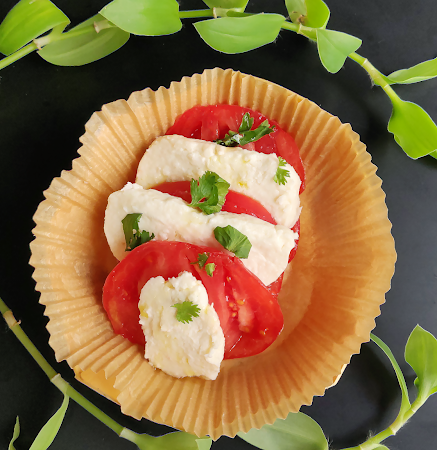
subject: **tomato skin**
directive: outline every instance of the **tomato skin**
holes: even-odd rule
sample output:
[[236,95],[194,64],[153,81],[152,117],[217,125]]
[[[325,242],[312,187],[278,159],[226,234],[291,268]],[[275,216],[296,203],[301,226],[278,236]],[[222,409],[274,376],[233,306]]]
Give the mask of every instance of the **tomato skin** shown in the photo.
[[[247,270],[238,258],[212,248],[179,242],[161,241],[151,241],[136,248],[119,263],[108,276],[103,289],[103,305],[116,333],[120,334],[132,342],[144,345],[144,335],[139,324],[139,313],[138,304],[140,292],[145,283],[152,277],[161,276],[165,279],[176,277],[183,271],[188,271],[205,285],[208,295],[209,303],[213,305],[218,315],[225,337],[225,359],[241,358],[258,354],[272,344],[283,328],[283,316],[276,298],[258,279]],[[207,263],[215,263],[215,269],[212,277],[208,276],[205,270],[199,268],[198,264],[190,264],[197,261],[198,253],[210,253]]]
[[176,134],[191,138],[212,141],[223,138],[230,130],[234,131],[238,131],[243,116],[247,111],[254,119],[253,129],[257,128],[265,119],[269,121],[270,126],[275,126],[275,131],[252,143],[248,144],[242,147],[249,150],[253,150],[267,154],[274,153],[283,158],[291,165],[293,166],[301,180],[300,194],[305,189],[305,174],[303,164],[299,154],[299,150],[293,138],[286,132],[282,129],[276,121],[269,119],[260,113],[247,108],[236,105],[230,105],[223,104],[219,105],[196,106],[186,111],[177,118],[173,126],[168,129],[166,135]]

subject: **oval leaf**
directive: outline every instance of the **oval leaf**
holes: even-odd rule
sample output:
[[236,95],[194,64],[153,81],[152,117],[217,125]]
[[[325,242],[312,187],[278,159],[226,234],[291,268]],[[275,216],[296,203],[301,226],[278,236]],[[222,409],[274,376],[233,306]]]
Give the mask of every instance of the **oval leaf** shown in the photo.
[[407,342],[405,350],[405,359],[415,372],[417,376],[415,383],[418,389],[418,396],[424,401],[431,395],[437,391],[437,340],[433,335],[417,325],[411,334]]
[[51,444],[55,438],[59,430],[65,415],[68,405],[69,401],[69,397],[64,394],[64,399],[62,404],[58,411],[53,415],[40,431],[31,446],[29,450],[46,450]]
[[204,41],[214,49],[224,53],[231,54],[246,52],[270,43],[275,40],[285,19],[282,15],[276,14],[257,14],[252,16],[242,17],[226,17],[201,21],[194,24],[196,29]]
[[203,0],[206,5],[210,8],[234,9],[235,10],[243,12],[245,9],[248,2],[248,0]]
[[435,59],[425,61],[421,63],[409,68],[396,71],[385,77],[389,84],[410,84],[419,82],[433,78],[437,76],[437,58],[433,58]]
[[174,34],[181,29],[182,25],[179,16],[179,6],[176,0],[114,0],[101,10],[100,14],[123,30],[136,35],[145,35],[149,36]]
[[[51,63],[61,66],[78,66],[90,63],[106,56],[123,46],[128,41],[130,34],[116,27],[102,29],[98,34],[94,28],[94,23],[101,21],[104,17],[96,15],[64,34],[63,39],[45,46],[42,50],[38,52],[42,58]],[[75,34],[79,30],[83,30],[85,34]]]
[[305,0],[285,0],[286,7],[290,18],[292,22],[297,23],[303,23],[307,14],[307,8]]
[[10,55],[34,39],[57,26],[61,25],[66,26],[71,22],[66,15],[49,0],[22,0],[15,5],[7,15],[0,26],[0,52],[6,55]]
[[341,69],[348,55],[356,51],[360,47],[362,42],[360,39],[348,34],[332,30],[318,29],[317,31],[317,43],[319,56],[324,67],[331,73],[336,73]]
[[19,436],[20,432],[20,425],[18,416],[17,415],[15,426],[14,424],[13,436],[9,444],[8,449],[9,450],[15,450],[14,443]]
[[330,15],[330,11],[328,7],[323,0],[306,0],[307,13],[304,21],[304,25],[309,27],[316,28],[324,28],[328,22]]
[[271,425],[265,425],[259,430],[253,429],[246,433],[238,433],[238,436],[253,445],[264,450],[328,450],[328,444],[322,430],[318,424],[308,416],[300,412],[298,413],[290,413],[285,420],[278,419]]
[[129,438],[126,433],[123,437],[127,438],[136,444],[140,450],[167,450],[171,449],[184,450],[209,450],[212,444],[212,440],[209,438],[199,438],[192,434],[185,432],[180,432],[178,431],[169,433],[165,435],[157,437],[153,437],[146,434],[137,434],[128,430]]
[[431,118],[419,105],[398,99],[392,99],[393,105],[393,111],[388,126],[388,131],[392,133],[396,141],[409,157],[416,159],[429,154],[437,150],[437,127]]
[[404,376],[392,352],[388,346],[380,339],[376,336],[371,333],[370,336],[372,341],[383,351],[390,361],[395,371],[401,390],[402,399],[401,400],[400,415],[402,415],[410,408],[411,404],[409,400],[408,390]]

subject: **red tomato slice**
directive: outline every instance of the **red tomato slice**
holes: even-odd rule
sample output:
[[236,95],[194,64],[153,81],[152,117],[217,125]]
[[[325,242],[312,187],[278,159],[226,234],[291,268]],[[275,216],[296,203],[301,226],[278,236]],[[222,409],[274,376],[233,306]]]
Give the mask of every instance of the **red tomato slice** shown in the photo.
[[[161,276],[165,279],[176,277],[183,271],[188,271],[203,283],[208,293],[209,303],[213,305],[218,315],[225,337],[225,359],[241,358],[258,354],[272,344],[283,328],[283,316],[277,300],[261,282],[245,268],[239,259],[211,248],[178,242],[160,241],[151,241],[136,248],[119,263],[108,276],[103,289],[103,305],[109,317],[115,332],[136,343],[144,346],[145,340],[139,321],[139,311],[138,306],[140,290],[151,277]],[[196,263],[199,253],[211,253],[206,263],[215,263],[215,269],[212,277],[208,276],[204,269],[200,269]]]
[[186,111],[177,118],[173,126],[169,128],[166,134],[178,134],[186,137],[211,141],[218,139],[223,139],[229,130],[238,131],[243,116],[247,111],[254,119],[253,129],[257,128],[263,121],[267,119],[270,125],[275,127],[275,131],[253,143],[247,144],[244,148],[268,154],[274,153],[283,158],[294,168],[302,181],[300,191],[302,193],[305,186],[305,175],[302,161],[299,154],[299,150],[293,138],[279,126],[277,122],[266,117],[260,113],[237,105],[222,105],[196,106]]

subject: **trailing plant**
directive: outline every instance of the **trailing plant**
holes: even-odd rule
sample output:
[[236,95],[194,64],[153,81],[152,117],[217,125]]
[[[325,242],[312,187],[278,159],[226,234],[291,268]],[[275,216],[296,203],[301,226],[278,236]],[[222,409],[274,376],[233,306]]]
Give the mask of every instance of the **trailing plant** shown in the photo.
[[6,16],[0,26],[0,53],[6,55],[0,62],[0,69],[4,68],[33,51],[37,51],[42,58],[51,63],[62,66],[80,66],[100,59],[119,49],[128,41],[130,34],[145,36],[155,36],[176,33],[181,29],[183,19],[207,19],[196,21],[194,25],[201,38],[215,50],[230,54],[246,52],[273,42],[282,30],[292,31],[316,43],[320,60],[328,72],[335,73],[341,69],[347,57],[356,62],[367,72],[374,84],[381,87],[392,103],[392,114],[388,124],[388,131],[392,133],[396,141],[409,157],[415,159],[428,155],[437,158],[437,127],[429,115],[417,104],[402,100],[393,89],[391,85],[417,83],[437,76],[437,58],[423,62],[412,67],[396,71],[387,76],[378,71],[366,58],[356,53],[362,42],[359,38],[327,27],[330,16],[330,9],[323,0],[285,0],[288,18],[280,14],[264,13],[253,14],[245,12],[248,0],[203,0],[209,9],[181,11],[176,0],[114,0],[103,8],[94,16],[78,25],[66,30],[70,23],[69,19],[51,0],[21,0]]
[[[49,365],[24,332],[5,303],[0,298],[0,311],[9,327],[53,383],[64,395],[64,400],[60,408],[44,426],[29,450],[46,450],[53,441],[62,423],[70,398],[75,401],[123,438],[130,440],[141,450],[158,450],[166,448],[177,450],[209,450],[213,441],[208,437],[200,438],[185,432],[172,432],[160,437],[153,437],[146,434],[139,434],[117,423],[85,398],[68,383]],[[412,417],[431,395],[437,392],[437,338],[417,325],[408,339],[405,350],[405,358],[416,374],[415,385],[418,391],[415,400],[411,402],[404,376],[389,347],[376,336],[371,333],[371,339],[388,357],[395,371],[401,391],[401,402],[399,414],[389,427],[357,446],[342,450],[388,450],[381,442],[393,435]],[[246,433],[238,433],[239,437],[262,450],[329,450],[328,442],[320,426],[306,414],[300,413],[290,413],[286,419],[278,419],[271,425],[265,425],[259,430],[253,429]],[[14,443],[21,433],[18,416],[8,450],[15,450]]]

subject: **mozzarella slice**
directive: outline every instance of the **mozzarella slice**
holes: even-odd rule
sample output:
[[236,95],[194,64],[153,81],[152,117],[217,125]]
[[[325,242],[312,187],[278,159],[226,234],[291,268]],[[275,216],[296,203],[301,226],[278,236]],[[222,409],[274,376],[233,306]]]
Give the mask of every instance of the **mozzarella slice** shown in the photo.
[[226,147],[210,142],[192,139],[176,135],[158,137],[148,149],[140,162],[137,174],[136,183],[147,189],[165,182],[180,181],[198,179],[207,171],[212,171],[216,173],[230,184],[230,189],[248,196],[260,202],[269,212],[278,224],[291,228],[298,220],[301,210],[299,196],[301,181],[293,167],[288,164],[282,167],[289,171],[290,176],[286,178],[287,182],[283,185],[276,183],[274,179],[279,163],[278,157],[274,154],[265,154],[236,147]]
[[242,259],[243,264],[267,286],[278,278],[286,268],[290,251],[295,245],[298,234],[281,225],[273,225],[255,217],[243,214],[236,214],[224,212],[208,215],[187,205],[182,199],[151,189],[147,190],[136,184],[128,183],[122,190],[112,193],[109,197],[105,217],[104,231],[109,245],[115,257],[120,260],[126,255],[125,248],[125,238],[122,225],[122,221],[127,214],[138,213],[142,214],[139,224],[140,231],[145,230],[155,235],[156,240],[162,240],[186,242],[198,245],[204,245],[223,250],[221,244],[215,239],[213,231],[217,226],[224,227],[230,225],[248,237],[252,245],[248,259]]
[[[178,276],[165,281],[163,277],[151,278],[142,289],[139,302],[140,322],[146,339],[145,356],[152,365],[175,377],[200,376],[210,380],[216,379],[224,356],[225,339],[217,313],[212,306],[208,304],[208,296],[205,287],[191,273],[183,272]],[[200,309],[198,317],[193,317],[190,323],[179,322],[176,317],[177,310],[172,306],[189,300]]]

